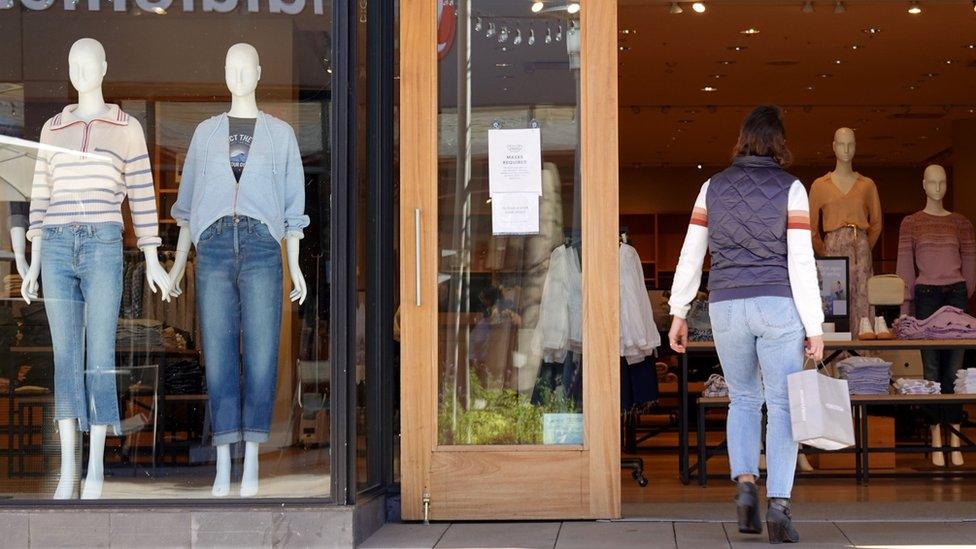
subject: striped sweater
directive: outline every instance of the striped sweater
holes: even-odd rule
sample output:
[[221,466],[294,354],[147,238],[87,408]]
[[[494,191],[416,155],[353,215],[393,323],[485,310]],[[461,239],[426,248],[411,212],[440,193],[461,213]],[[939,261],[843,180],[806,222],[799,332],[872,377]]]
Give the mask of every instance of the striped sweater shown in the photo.
[[125,113],[116,105],[109,105],[109,112],[88,122],[74,115],[77,105],[69,105],[60,113],[47,121],[42,129],[32,190],[27,236],[30,240],[41,234],[42,228],[77,223],[122,223],[121,202],[128,196],[133,226],[140,248],[161,245],[158,233],[158,219],[153,179],[143,130],[139,122]]

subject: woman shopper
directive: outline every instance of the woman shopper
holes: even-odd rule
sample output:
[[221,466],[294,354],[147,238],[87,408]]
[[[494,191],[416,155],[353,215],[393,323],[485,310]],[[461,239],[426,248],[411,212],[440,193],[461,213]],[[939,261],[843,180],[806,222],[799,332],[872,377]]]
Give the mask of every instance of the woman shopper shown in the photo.
[[717,352],[728,385],[731,402],[726,425],[732,480],[737,483],[737,505],[739,532],[761,534],[758,489],[762,404],[766,403],[768,420],[766,438],[768,508],[766,518],[770,543],[797,542],[800,537],[791,522],[790,501],[798,448],[792,437],[786,376],[803,369],[804,356],[822,361],[823,350],[821,301],[810,231],[808,196],[801,182],[782,169],[791,159],[781,113],[776,106],[759,106],[743,122],[731,166],[705,182],[696,201],[675,274],[670,303],[673,320],[669,335],[671,348],[683,354],[688,340],[687,311],[699,288],[706,249],[710,251],[709,314]]

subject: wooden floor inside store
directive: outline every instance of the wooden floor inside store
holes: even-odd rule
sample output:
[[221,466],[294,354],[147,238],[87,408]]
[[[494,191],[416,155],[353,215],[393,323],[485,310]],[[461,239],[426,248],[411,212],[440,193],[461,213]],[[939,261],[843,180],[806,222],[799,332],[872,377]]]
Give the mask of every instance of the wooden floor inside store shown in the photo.
[[[817,470],[797,475],[793,493],[794,502],[817,503],[853,503],[860,502],[887,503],[911,501],[928,502],[976,502],[976,452],[966,456],[966,464],[961,467],[942,468],[942,470],[963,472],[964,476],[886,478],[881,475],[897,472],[916,474],[932,471],[936,469],[924,454],[898,454],[894,469],[873,469],[869,485],[859,485],[850,470]],[[731,503],[735,490],[727,475],[729,470],[728,459],[724,456],[714,456],[708,462],[709,479],[706,486],[699,486],[696,477],[686,486],[679,481],[677,454],[649,453],[656,446],[677,445],[677,435],[669,433],[653,437],[654,445],[642,444],[638,453],[623,455],[641,457],[644,461],[644,470],[649,482],[643,489],[631,477],[630,470],[624,469],[621,474],[623,504],[700,503]],[[715,445],[723,440],[722,434],[709,432],[709,445]],[[696,452],[692,449],[691,464],[696,462]],[[848,472],[849,477],[837,477]],[[693,432],[690,440],[696,440]]]

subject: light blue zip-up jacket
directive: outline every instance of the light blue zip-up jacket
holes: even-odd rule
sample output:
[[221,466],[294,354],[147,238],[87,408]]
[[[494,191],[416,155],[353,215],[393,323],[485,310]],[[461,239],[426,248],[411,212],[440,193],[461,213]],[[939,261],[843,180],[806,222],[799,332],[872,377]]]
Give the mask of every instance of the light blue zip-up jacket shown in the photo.
[[194,244],[198,242],[200,234],[216,220],[229,215],[239,215],[251,217],[265,223],[273,236],[279,239],[289,236],[303,237],[303,228],[309,226],[309,217],[304,214],[305,198],[303,165],[295,133],[288,123],[260,111],[255,123],[253,139],[239,184],[235,178],[230,164],[228,115],[224,113],[201,122],[196,128],[189,147],[182,174],[177,200],[172,209],[172,216],[179,226],[189,228]]

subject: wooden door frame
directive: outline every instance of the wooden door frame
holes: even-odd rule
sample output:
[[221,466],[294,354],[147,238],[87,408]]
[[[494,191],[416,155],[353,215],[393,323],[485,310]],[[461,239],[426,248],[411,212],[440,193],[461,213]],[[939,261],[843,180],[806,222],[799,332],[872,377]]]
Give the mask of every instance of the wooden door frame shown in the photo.
[[[527,488],[515,481],[493,486],[489,492],[451,495],[451,504],[469,519],[540,518],[616,518],[620,516],[620,487],[618,217],[617,2],[613,0],[583,0],[581,14],[581,63],[580,78],[583,263],[583,376],[584,444],[580,447],[499,447],[483,448],[437,447],[438,346],[437,342],[437,103],[436,0],[400,0],[400,137],[401,363],[401,464],[402,516],[409,521],[424,518],[423,497],[431,489],[434,465],[440,473],[474,464],[495,474],[517,473],[522,467],[538,471],[545,461],[551,463],[550,480],[554,482],[561,474],[576,475],[577,486],[554,487],[552,499],[528,514],[514,506],[508,511],[496,508],[504,500],[511,501]],[[440,490],[470,491],[470,484],[441,485]],[[456,513],[432,515],[457,517]]]

